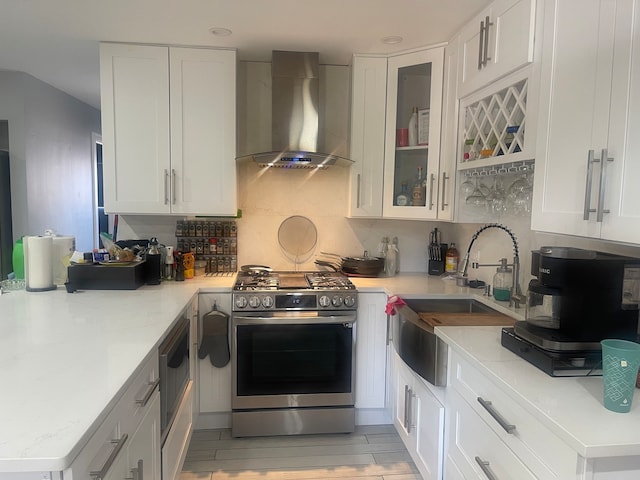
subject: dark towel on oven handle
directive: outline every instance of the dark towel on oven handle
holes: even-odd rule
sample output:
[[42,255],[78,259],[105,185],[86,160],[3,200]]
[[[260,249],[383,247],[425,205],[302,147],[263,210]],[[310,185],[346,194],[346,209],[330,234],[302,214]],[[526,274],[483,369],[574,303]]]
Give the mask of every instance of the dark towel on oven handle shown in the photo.
[[213,310],[203,316],[201,330],[202,334],[202,338],[198,352],[198,358],[203,359],[209,354],[211,364],[216,367],[220,368],[226,366],[230,360],[230,353],[228,336],[229,330],[229,315],[217,310],[215,304]]

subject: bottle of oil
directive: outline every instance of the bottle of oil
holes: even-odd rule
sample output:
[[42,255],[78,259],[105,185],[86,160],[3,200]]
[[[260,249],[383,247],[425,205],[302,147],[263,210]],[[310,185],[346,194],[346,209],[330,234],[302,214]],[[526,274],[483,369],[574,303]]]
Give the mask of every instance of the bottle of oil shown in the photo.
[[456,273],[458,269],[459,254],[454,242],[451,243],[445,254],[445,272],[450,273]]
[[161,255],[158,248],[158,239],[154,237],[149,240],[149,250],[146,255],[146,281],[147,285],[156,285],[160,284],[161,278]]

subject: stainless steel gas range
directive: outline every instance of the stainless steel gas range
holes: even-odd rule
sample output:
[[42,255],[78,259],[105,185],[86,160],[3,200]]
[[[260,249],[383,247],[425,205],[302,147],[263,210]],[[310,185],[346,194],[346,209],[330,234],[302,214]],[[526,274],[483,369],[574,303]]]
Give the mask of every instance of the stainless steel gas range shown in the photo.
[[238,274],[233,290],[232,337],[232,436],[253,436],[353,432],[355,424],[354,396],[355,374],[355,356],[353,328],[356,321],[357,291],[347,276],[332,272],[274,272],[261,268],[255,268]]

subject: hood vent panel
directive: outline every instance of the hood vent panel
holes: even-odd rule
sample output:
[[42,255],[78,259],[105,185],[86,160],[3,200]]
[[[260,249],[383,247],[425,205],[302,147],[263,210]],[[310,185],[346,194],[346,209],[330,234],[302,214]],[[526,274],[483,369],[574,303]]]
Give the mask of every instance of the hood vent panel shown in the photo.
[[353,162],[342,157],[326,152],[319,148],[319,54],[315,52],[272,51],[272,151],[252,155],[255,162],[264,167],[295,168],[326,168],[331,165],[350,166]]

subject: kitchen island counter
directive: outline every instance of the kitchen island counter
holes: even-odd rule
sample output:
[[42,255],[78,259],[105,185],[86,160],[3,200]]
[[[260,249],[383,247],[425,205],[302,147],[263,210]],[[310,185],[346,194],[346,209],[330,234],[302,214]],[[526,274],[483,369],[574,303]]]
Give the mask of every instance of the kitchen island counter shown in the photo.
[[561,439],[582,457],[588,458],[635,456],[637,459],[629,459],[636,469],[640,469],[640,416],[640,392],[636,391],[631,411],[625,414],[611,412],[603,407],[603,381],[601,376],[553,378],[500,345],[501,327],[436,327],[435,332],[441,338],[462,357],[495,383],[522,407],[531,413],[550,431]]
[[129,380],[150,352],[157,347],[183,309],[198,291],[230,292],[233,281],[231,277],[206,277],[183,282],[171,282],[156,286],[144,286],[136,290],[86,291],[69,294],[62,288],[48,292],[14,291],[0,295],[0,383],[2,387],[2,407],[0,416],[0,472],[60,471],[67,468],[89,438],[108,414]]

